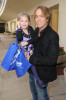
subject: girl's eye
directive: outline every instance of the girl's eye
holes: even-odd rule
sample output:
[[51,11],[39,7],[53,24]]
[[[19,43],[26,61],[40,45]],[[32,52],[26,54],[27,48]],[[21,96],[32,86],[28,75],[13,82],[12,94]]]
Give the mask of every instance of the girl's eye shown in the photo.
[[23,21],[22,19],[21,22],[28,22],[28,20]]

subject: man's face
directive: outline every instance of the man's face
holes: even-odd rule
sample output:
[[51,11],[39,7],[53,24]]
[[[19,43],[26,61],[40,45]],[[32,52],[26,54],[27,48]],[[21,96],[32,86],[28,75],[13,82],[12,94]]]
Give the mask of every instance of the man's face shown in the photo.
[[28,28],[29,24],[29,22],[28,18],[24,15],[20,18],[19,23],[21,28],[24,29]]
[[35,21],[38,28],[43,29],[47,26],[48,22],[48,21],[44,15],[43,14],[41,9],[37,9],[36,12],[35,17]]

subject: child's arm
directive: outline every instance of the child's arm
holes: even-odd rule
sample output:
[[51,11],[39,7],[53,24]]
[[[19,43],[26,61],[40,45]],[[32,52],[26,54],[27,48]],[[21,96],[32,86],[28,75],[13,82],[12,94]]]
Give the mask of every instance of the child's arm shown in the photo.
[[21,41],[21,46],[25,46],[29,44],[28,43],[27,41],[23,41],[22,43]]
[[17,25],[17,29],[16,34],[17,42],[19,43],[23,40],[22,29],[20,28],[20,24],[18,20]]
[[21,46],[24,46],[32,44],[35,42],[35,39],[29,39],[31,40],[21,42]]
[[16,34],[18,44],[19,43],[23,40],[22,29],[17,29]]

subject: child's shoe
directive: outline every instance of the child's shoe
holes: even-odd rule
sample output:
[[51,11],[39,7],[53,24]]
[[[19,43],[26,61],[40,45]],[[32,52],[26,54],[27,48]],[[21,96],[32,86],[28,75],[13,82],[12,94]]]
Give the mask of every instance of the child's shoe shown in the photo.
[[46,88],[46,84],[41,81],[42,80],[36,80],[36,81],[40,88]]

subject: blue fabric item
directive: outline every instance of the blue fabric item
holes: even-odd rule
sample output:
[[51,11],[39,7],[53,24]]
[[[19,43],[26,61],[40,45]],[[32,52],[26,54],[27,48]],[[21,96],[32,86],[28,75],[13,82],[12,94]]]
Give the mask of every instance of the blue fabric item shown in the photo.
[[13,58],[15,54],[18,47],[17,42],[17,38],[15,42],[16,43],[11,43],[5,56],[1,64],[2,67],[7,71],[9,71],[15,69],[15,62],[13,62],[13,59],[15,58]]
[[25,74],[30,67],[31,65],[27,59],[26,58],[24,54],[24,47],[22,47],[22,52],[18,49],[16,54],[19,56],[16,58],[16,69],[15,67],[16,71],[16,74],[18,78],[24,75],[25,75]]
[[22,47],[22,53],[19,49],[19,46],[17,44],[17,37],[15,43],[10,44],[10,45],[6,54],[1,64],[2,67],[7,71],[14,70],[15,68],[17,76],[18,77],[20,77],[24,75],[30,67],[31,65],[27,59],[26,58],[24,54],[24,47]]

